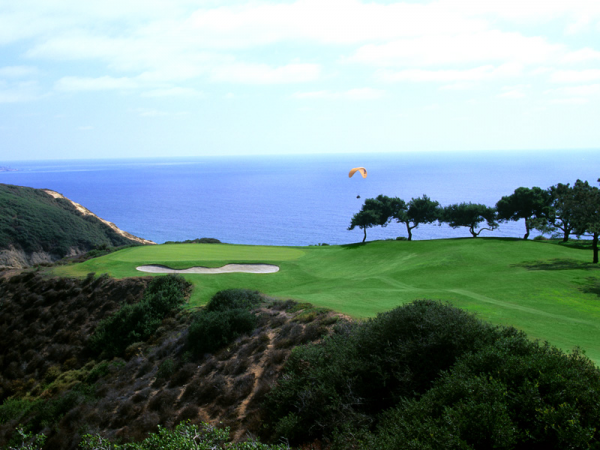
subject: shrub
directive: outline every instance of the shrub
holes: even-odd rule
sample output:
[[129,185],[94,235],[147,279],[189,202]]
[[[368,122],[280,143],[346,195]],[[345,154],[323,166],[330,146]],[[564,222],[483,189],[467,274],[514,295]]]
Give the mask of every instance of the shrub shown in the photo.
[[[519,335],[515,330],[494,328],[462,310],[434,301],[420,300],[379,315],[363,324],[338,326],[334,335],[324,338],[323,343],[295,348],[284,366],[284,375],[269,396],[266,405],[270,415],[271,427],[277,436],[284,435],[293,442],[332,436],[335,430],[345,426],[354,429],[372,425],[378,413],[397,404],[401,399],[415,397],[425,392],[442,371],[449,369],[460,356],[479,349],[504,336]],[[285,325],[280,332],[283,337],[287,331]]]
[[429,391],[419,399],[406,400],[385,414],[377,431],[364,448],[393,449],[401,447],[407,442],[411,442],[414,448],[440,448],[439,439],[446,439],[451,444],[442,448],[507,448],[520,450],[532,449],[596,448],[599,436],[597,425],[600,421],[600,370],[587,358],[575,350],[570,356],[547,344],[541,346],[521,335],[499,340],[475,353],[466,355],[459,360],[452,370],[439,379]]
[[108,374],[109,370],[109,366],[108,362],[104,361],[95,366],[89,373],[85,381],[86,383],[91,384],[95,383],[98,379]]
[[197,365],[192,363],[185,363],[171,378],[169,387],[180,386],[186,383],[195,373],[197,369]]
[[190,285],[179,275],[168,275],[154,278],[145,291],[142,301],[136,304],[125,304],[116,313],[100,322],[96,328],[88,343],[91,349],[98,353],[104,352],[109,356],[122,355],[130,344],[146,341],[157,330],[165,316],[185,301],[185,297]]
[[261,303],[262,299],[259,292],[245,289],[228,289],[216,293],[206,305],[206,311],[214,312],[215,311],[224,311],[232,309],[251,309]]
[[171,358],[166,358],[160,365],[157,372],[157,378],[162,379],[166,379],[170,377],[175,371],[175,363],[173,359]]
[[0,424],[4,424],[12,420],[18,420],[26,414],[35,406],[36,402],[28,399],[7,398],[0,406]]
[[198,355],[213,352],[233,341],[242,334],[247,333],[253,330],[256,324],[256,317],[249,311],[242,309],[231,309],[223,311],[205,312],[198,314],[190,326],[188,334],[188,345],[191,351]]
[[41,433],[35,435],[32,431],[27,432],[22,426],[18,426],[16,430],[16,435],[14,435],[8,448],[11,450],[13,449],[32,450],[37,450],[43,448],[46,440],[47,436]]
[[[85,435],[80,445],[81,450],[147,450],[154,449],[177,450],[211,449],[224,448],[229,439],[229,428],[219,429],[204,422],[199,426],[185,422],[179,424],[172,430],[158,426],[158,433],[152,433],[143,441],[139,443],[122,444],[114,444],[99,435]],[[269,445],[248,441],[240,443],[229,443],[226,448],[233,450],[285,450],[290,448],[285,445]]]

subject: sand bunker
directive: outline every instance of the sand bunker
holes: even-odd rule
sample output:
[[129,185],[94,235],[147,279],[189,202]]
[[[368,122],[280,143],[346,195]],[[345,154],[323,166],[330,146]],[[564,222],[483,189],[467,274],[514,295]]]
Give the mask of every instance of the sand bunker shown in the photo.
[[196,267],[185,269],[174,269],[160,265],[146,265],[136,267],[138,271],[153,273],[184,273],[207,274],[236,273],[274,273],[279,271],[279,267],[275,265],[263,264],[228,264],[218,268]]

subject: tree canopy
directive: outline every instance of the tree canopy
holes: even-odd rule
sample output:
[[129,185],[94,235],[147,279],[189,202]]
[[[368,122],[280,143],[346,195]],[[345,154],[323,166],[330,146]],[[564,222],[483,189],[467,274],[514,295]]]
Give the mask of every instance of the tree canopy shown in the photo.
[[356,226],[364,231],[363,244],[366,240],[367,234],[367,228],[370,228],[374,226],[381,225],[381,219],[379,213],[375,210],[370,209],[366,209],[364,204],[360,211],[353,216],[348,230],[353,230]]
[[422,197],[412,198],[408,204],[406,209],[398,209],[393,216],[399,223],[403,223],[406,225],[408,236],[408,241],[412,240],[412,230],[416,228],[421,224],[433,223],[439,219],[441,211],[439,203],[430,199],[428,196],[424,195]]
[[598,240],[600,233],[600,189],[592,186],[586,181],[577,180],[573,187],[573,194],[567,205],[571,212],[571,216],[575,233],[579,236],[587,234],[592,236],[593,259],[593,263],[598,263]]
[[574,202],[574,189],[568,184],[570,183],[565,184],[560,183],[549,188],[549,190],[552,200],[552,215],[549,219],[549,225],[554,228],[562,230],[563,236],[563,242],[567,242],[574,227],[572,215]]
[[393,217],[408,209],[406,203],[397,197],[391,198],[384,195],[380,195],[375,198],[370,198],[365,200],[359,212],[353,216],[348,230],[353,230],[356,226],[364,230],[363,244],[366,240],[366,232],[367,228],[378,226],[386,227]]
[[528,239],[531,229],[543,227],[551,216],[551,206],[552,198],[549,192],[537,187],[529,188],[523,187],[519,187],[510,196],[504,196],[497,202],[496,206],[499,221],[517,221],[524,218],[526,231],[523,239]]
[[[498,225],[496,221],[496,212],[495,208],[489,207],[483,204],[465,203],[461,203],[444,206],[440,221],[448,223],[451,228],[468,227],[473,237],[477,237],[483,230],[494,230]],[[480,223],[485,221],[488,228],[482,228],[477,231],[476,230]]]

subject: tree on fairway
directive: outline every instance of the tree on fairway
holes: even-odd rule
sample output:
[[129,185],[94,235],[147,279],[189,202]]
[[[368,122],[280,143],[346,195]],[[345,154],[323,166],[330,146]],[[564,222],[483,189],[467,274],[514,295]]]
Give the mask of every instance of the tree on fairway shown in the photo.
[[577,180],[573,187],[573,196],[569,203],[575,234],[579,236],[588,234],[592,237],[593,259],[593,263],[598,263],[598,240],[600,232],[600,189],[590,186],[588,182]]
[[433,201],[425,195],[418,198],[412,198],[408,204],[406,209],[398,209],[395,213],[394,218],[400,223],[404,223],[406,226],[408,234],[408,241],[412,240],[412,229],[416,228],[421,224],[432,223],[436,221],[440,218],[440,207],[438,201]]
[[561,230],[563,234],[563,242],[567,242],[571,233],[574,229],[573,219],[572,217],[573,211],[575,190],[567,183],[567,185],[560,183],[549,188],[549,190],[552,200],[552,214],[548,223],[550,227]]
[[521,219],[525,220],[526,232],[523,239],[528,239],[531,229],[543,228],[551,216],[551,205],[552,199],[549,192],[538,187],[529,188],[523,187],[519,187],[511,195],[502,197],[496,204],[497,214],[497,218],[501,221],[517,221]]
[[365,200],[360,212],[353,216],[349,230],[351,230],[358,226],[365,231],[363,242],[366,240],[366,228],[377,226],[386,227],[394,216],[401,211],[407,209],[406,203],[402,200],[396,197],[392,198],[384,195],[378,195],[375,199],[371,198]]
[[380,217],[380,221],[379,225],[386,227],[394,217],[409,209],[405,201],[397,197],[390,198],[390,197],[384,195],[380,195],[373,199],[366,199],[365,204],[370,200],[373,200],[372,206],[365,209],[371,209],[377,211]]
[[381,220],[379,215],[377,211],[369,209],[365,209],[365,204],[362,209],[352,217],[350,226],[349,226],[348,230],[352,230],[356,227],[358,227],[364,231],[363,244],[366,240],[367,234],[367,228],[379,225]]
[[[451,228],[468,227],[473,237],[477,237],[483,230],[493,231],[498,225],[496,221],[496,209],[482,204],[464,203],[448,205],[443,208],[440,221],[447,223]],[[488,228],[482,228],[477,231],[476,230],[480,223],[485,221]]]

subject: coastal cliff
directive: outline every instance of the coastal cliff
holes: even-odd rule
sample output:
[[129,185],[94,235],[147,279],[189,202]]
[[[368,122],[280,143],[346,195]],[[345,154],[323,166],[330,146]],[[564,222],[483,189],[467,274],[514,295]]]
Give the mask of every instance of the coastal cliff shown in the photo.
[[37,189],[5,184],[0,184],[0,268],[22,268],[41,263],[50,263],[65,257],[77,256],[99,247],[114,247],[126,245],[138,245],[155,244],[152,241],[138,237],[120,229],[114,224],[97,216],[86,208],[57,192],[47,189]]

